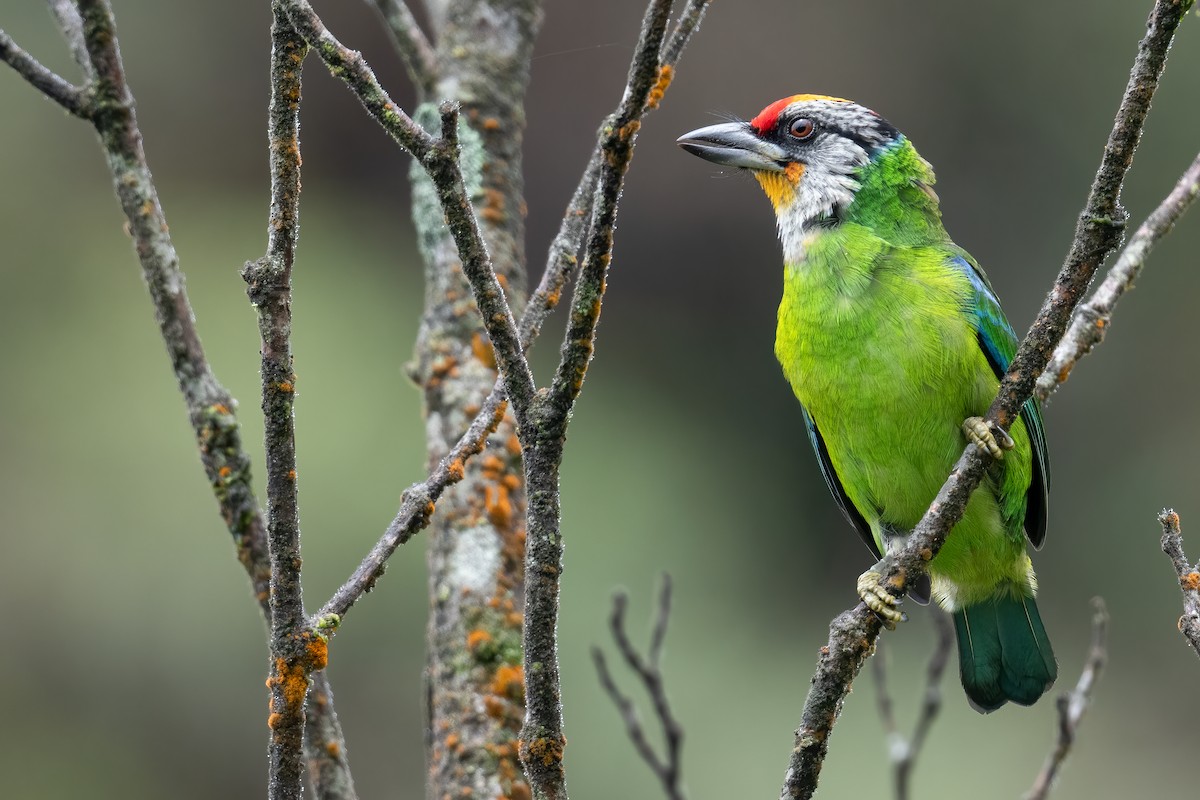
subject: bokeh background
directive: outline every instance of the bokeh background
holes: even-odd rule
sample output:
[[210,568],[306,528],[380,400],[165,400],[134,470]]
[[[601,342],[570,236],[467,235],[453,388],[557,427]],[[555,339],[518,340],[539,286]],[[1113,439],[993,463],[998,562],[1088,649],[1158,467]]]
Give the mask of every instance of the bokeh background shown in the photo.
[[[575,797],[659,797],[597,685],[587,647],[604,642],[611,590],[627,586],[640,636],[660,570],[672,572],[678,589],[665,670],[687,736],[684,768],[694,798],[776,796],[810,675],[830,617],[853,602],[853,580],[870,561],[828,497],[771,349],[781,272],[770,210],[752,182],[681,154],[673,138],[726,112],[747,116],[783,95],[808,90],[860,99],[906,131],[935,167],[949,231],[986,266],[1017,330],[1027,327],[1065,252],[1140,36],[1150,1],[971,3],[718,0],[684,61],[663,109],[648,117],[625,194],[598,353],[572,426],[563,479],[566,556],[561,634],[570,780]],[[0,69],[0,605],[4,610],[0,794],[7,798],[261,797],[266,767],[264,628],[207,486],[92,130]],[[1182,796],[1197,749],[1198,664],[1174,628],[1181,604],[1153,517],[1167,503],[1181,510],[1193,557],[1200,555],[1195,297],[1200,216],[1195,210],[1158,249],[1104,346],[1082,365],[1045,413],[1054,466],[1051,535],[1037,559],[1043,613],[1061,664],[1060,690],[1072,686],[1085,655],[1091,596],[1103,594],[1111,610],[1111,662],[1056,797]],[[408,214],[407,161],[314,59],[305,71],[303,225],[294,299],[306,595],[314,608],[340,583],[393,516],[401,489],[423,475],[419,394],[404,377],[423,293]],[[265,247],[268,3],[115,1],[121,42],[151,160],[213,367],[236,396],[261,479],[256,323],[237,270]],[[420,672],[426,608],[422,538],[397,553],[386,577],[337,636],[330,670],[361,796],[412,798],[423,796]],[[528,245],[536,271],[603,115],[617,102],[641,13],[640,0],[551,1],[533,67],[527,133]],[[1029,786],[1055,734],[1053,700],[980,717],[968,708],[951,669],[945,707],[914,778],[919,797],[1013,798]],[[1123,198],[1137,223],[1196,154],[1200,19],[1185,19]],[[822,797],[889,793],[886,748],[867,677],[850,696],[825,768]],[[316,3],[342,40],[363,51],[399,101],[413,94],[369,3]],[[910,608],[913,621],[885,639],[902,725],[911,724],[932,632],[926,614]],[[43,2],[5,0],[0,25],[51,67],[75,74]],[[557,348],[554,323],[535,352],[542,377]]]

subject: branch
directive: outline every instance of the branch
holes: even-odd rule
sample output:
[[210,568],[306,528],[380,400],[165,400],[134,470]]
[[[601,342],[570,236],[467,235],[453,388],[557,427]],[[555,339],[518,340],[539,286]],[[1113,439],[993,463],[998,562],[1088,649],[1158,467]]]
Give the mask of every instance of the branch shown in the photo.
[[[1156,0],[1108,141],[1067,258],[1038,315],[1012,361],[986,419],[1006,429],[1032,394],[1034,384],[1065,332],[1072,313],[1102,261],[1118,243],[1126,214],[1119,206],[1119,194],[1172,41],[1185,8],[1178,0]],[[828,647],[824,647],[806,701],[780,797],[810,798],[815,791],[831,733],[853,678],[858,674],[881,630],[881,621],[862,603],[832,620]],[[991,459],[973,445],[968,445],[928,510],[900,551],[888,557],[883,583],[898,597],[902,597],[940,550],[950,530],[960,520],[972,492],[978,486]]]
[[894,715],[892,700],[886,684],[886,661],[883,653],[877,652],[872,660],[874,677],[877,689],[879,712],[888,740],[889,757],[892,764],[896,800],[907,800],[910,796],[911,774],[929,731],[940,710],[942,698],[940,685],[953,643],[953,629],[948,615],[939,608],[930,608],[937,634],[937,643],[928,663],[924,698],[912,737],[908,740],[899,732]]
[[377,7],[384,19],[397,51],[403,59],[409,74],[421,97],[426,98],[432,97],[438,76],[438,69],[436,52],[420,27],[407,4],[402,0],[373,0],[373,4]]
[[567,426],[591,359],[613,241],[617,202],[633,151],[635,136],[659,78],[663,75],[660,58],[672,0],[650,0],[619,109],[603,126],[603,151],[588,236],[559,363],[550,389],[539,397],[532,414],[538,426],[534,437],[527,430],[522,437],[526,484],[528,491],[524,641],[526,716],[521,732],[520,756],[536,799],[557,800],[567,796],[563,763],[564,738],[557,647],[558,601],[563,549],[558,481]]
[[35,88],[75,116],[86,119],[90,117],[91,109],[84,92],[43,65],[27,52],[18,46],[13,39],[0,28],[0,59],[11,66],[16,72]]
[[1025,800],[1043,800],[1049,795],[1061,767],[1071,750],[1081,721],[1091,702],[1095,687],[1102,673],[1107,660],[1107,627],[1109,619],[1104,602],[1100,597],[1093,598],[1092,641],[1084,668],[1074,690],[1063,694],[1057,699],[1058,721],[1058,733],[1055,747],[1049,755],[1030,792],[1025,795]]
[[1184,614],[1179,618],[1178,628],[1196,653],[1200,656],[1200,562],[1193,566],[1188,562],[1184,550],[1179,516],[1173,509],[1163,509],[1158,518],[1163,530],[1161,545],[1163,551],[1171,560],[1176,572],[1183,595]]
[[1200,155],[1199,153],[1168,195],[1140,226],[1126,245],[1115,263],[1088,302],[1076,309],[1069,328],[1046,368],[1037,381],[1037,396],[1044,401],[1068,377],[1078,360],[1089,353],[1102,341],[1110,326],[1112,314],[1116,304],[1127,291],[1132,288],[1150,252],[1158,241],[1167,234],[1200,193]]
[[683,731],[673,714],[665,692],[660,666],[661,651],[670,615],[672,586],[670,576],[664,573],[652,636],[646,659],[642,658],[630,641],[625,626],[625,614],[628,603],[628,596],[622,592],[614,594],[610,630],[625,662],[636,675],[652,701],[656,716],[663,730],[666,746],[665,758],[660,759],[646,738],[645,732],[632,702],[615,684],[602,651],[599,647],[592,647],[592,654],[601,684],[621,715],[628,735],[640,755],[659,780],[669,800],[684,800],[685,794],[681,785],[680,759]]
[[327,657],[323,642],[307,630],[302,597],[294,417],[295,377],[290,343],[291,325],[291,279],[297,241],[300,192],[299,112],[302,62],[308,50],[277,6],[273,10],[269,123],[271,197],[267,252],[262,258],[246,264],[242,274],[248,285],[247,294],[258,313],[261,342],[262,409],[264,418],[268,508],[268,548],[271,576],[270,699],[269,797],[273,800],[298,800],[301,793],[301,757],[305,722],[304,705],[311,671],[323,667]]

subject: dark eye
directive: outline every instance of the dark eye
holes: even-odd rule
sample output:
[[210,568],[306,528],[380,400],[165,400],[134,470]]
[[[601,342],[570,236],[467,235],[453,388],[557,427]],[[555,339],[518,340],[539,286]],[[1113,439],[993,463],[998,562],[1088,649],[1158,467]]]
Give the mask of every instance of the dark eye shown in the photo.
[[791,121],[788,131],[792,137],[802,140],[810,138],[815,131],[815,125],[812,120],[805,118],[799,118]]

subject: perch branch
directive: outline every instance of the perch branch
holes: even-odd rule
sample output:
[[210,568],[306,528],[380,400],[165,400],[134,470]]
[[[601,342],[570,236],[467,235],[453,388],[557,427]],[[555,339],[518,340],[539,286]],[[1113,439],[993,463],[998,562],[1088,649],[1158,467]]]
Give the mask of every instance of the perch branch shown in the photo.
[[[1119,192],[1134,153],[1146,115],[1185,5],[1173,0],[1156,0],[1094,182],[1063,266],[1038,315],[1012,361],[986,419],[1006,429],[1033,392],[1034,384],[1065,332],[1072,313],[1102,261],[1118,244],[1126,216],[1119,204]],[[815,792],[831,733],[849,688],[882,630],[880,620],[862,603],[831,621],[829,644],[823,648],[806,702],[781,791],[781,798],[809,798]],[[883,583],[900,598],[926,569],[963,513],[971,494],[981,481],[991,457],[969,444],[928,509],[899,552],[889,557]]]
[[417,22],[411,10],[403,0],[372,0],[386,23],[396,49],[404,61],[411,79],[422,97],[432,97],[438,76],[437,56],[435,50]]
[[937,635],[937,641],[926,670],[926,686],[917,722],[911,737],[907,739],[899,732],[894,713],[892,698],[887,688],[885,653],[877,652],[871,661],[877,690],[879,712],[888,740],[889,758],[892,764],[896,800],[907,800],[910,796],[911,775],[928,733],[940,710],[942,700],[941,681],[953,644],[953,629],[948,615],[939,608],[930,608]]
[[1199,153],[1168,195],[1137,229],[1100,285],[1088,301],[1076,309],[1069,328],[1046,368],[1037,381],[1037,396],[1043,401],[1066,380],[1077,362],[1101,343],[1111,324],[1111,317],[1116,304],[1133,285],[1140,273],[1147,257],[1159,239],[1167,234],[1200,193],[1200,155]]
[[1058,730],[1056,742],[1025,800],[1044,800],[1050,793],[1061,767],[1071,750],[1081,721],[1091,702],[1094,692],[1107,660],[1107,627],[1109,619],[1103,599],[1096,596],[1093,600],[1092,638],[1088,656],[1077,684],[1071,692],[1062,694],[1057,700]]
[[660,668],[661,653],[671,610],[671,581],[669,575],[664,574],[650,645],[644,660],[630,640],[624,622],[629,599],[622,591],[614,595],[610,627],[613,638],[625,662],[636,675],[652,701],[656,716],[663,730],[666,746],[665,758],[660,758],[646,738],[646,734],[632,701],[617,686],[609,670],[603,651],[598,647],[592,647],[592,655],[601,684],[623,719],[628,736],[641,757],[659,780],[669,800],[684,800],[685,794],[681,785],[680,761],[683,730],[674,716],[667,698]]
[[1179,516],[1173,509],[1163,509],[1158,518],[1163,530],[1161,545],[1163,551],[1171,560],[1177,575],[1183,596],[1184,614],[1179,618],[1178,628],[1196,653],[1200,656],[1200,561],[1195,565],[1189,564],[1184,550]]

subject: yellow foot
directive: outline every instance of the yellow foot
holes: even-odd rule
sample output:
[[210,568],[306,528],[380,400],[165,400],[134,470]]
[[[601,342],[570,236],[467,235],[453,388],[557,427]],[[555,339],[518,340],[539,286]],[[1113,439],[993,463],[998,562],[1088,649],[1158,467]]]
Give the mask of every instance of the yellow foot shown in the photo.
[[880,617],[886,627],[890,630],[894,630],[897,623],[907,621],[907,616],[897,608],[901,601],[889,592],[882,584],[882,576],[874,570],[869,570],[858,577],[857,585],[857,593],[865,604]]
[[968,439],[978,447],[990,453],[996,460],[1003,460],[1005,450],[1010,450],[1016,445],[1007,432],[994,423],[988,422],[983,417],[968,417],[962,424],[962,428]]

